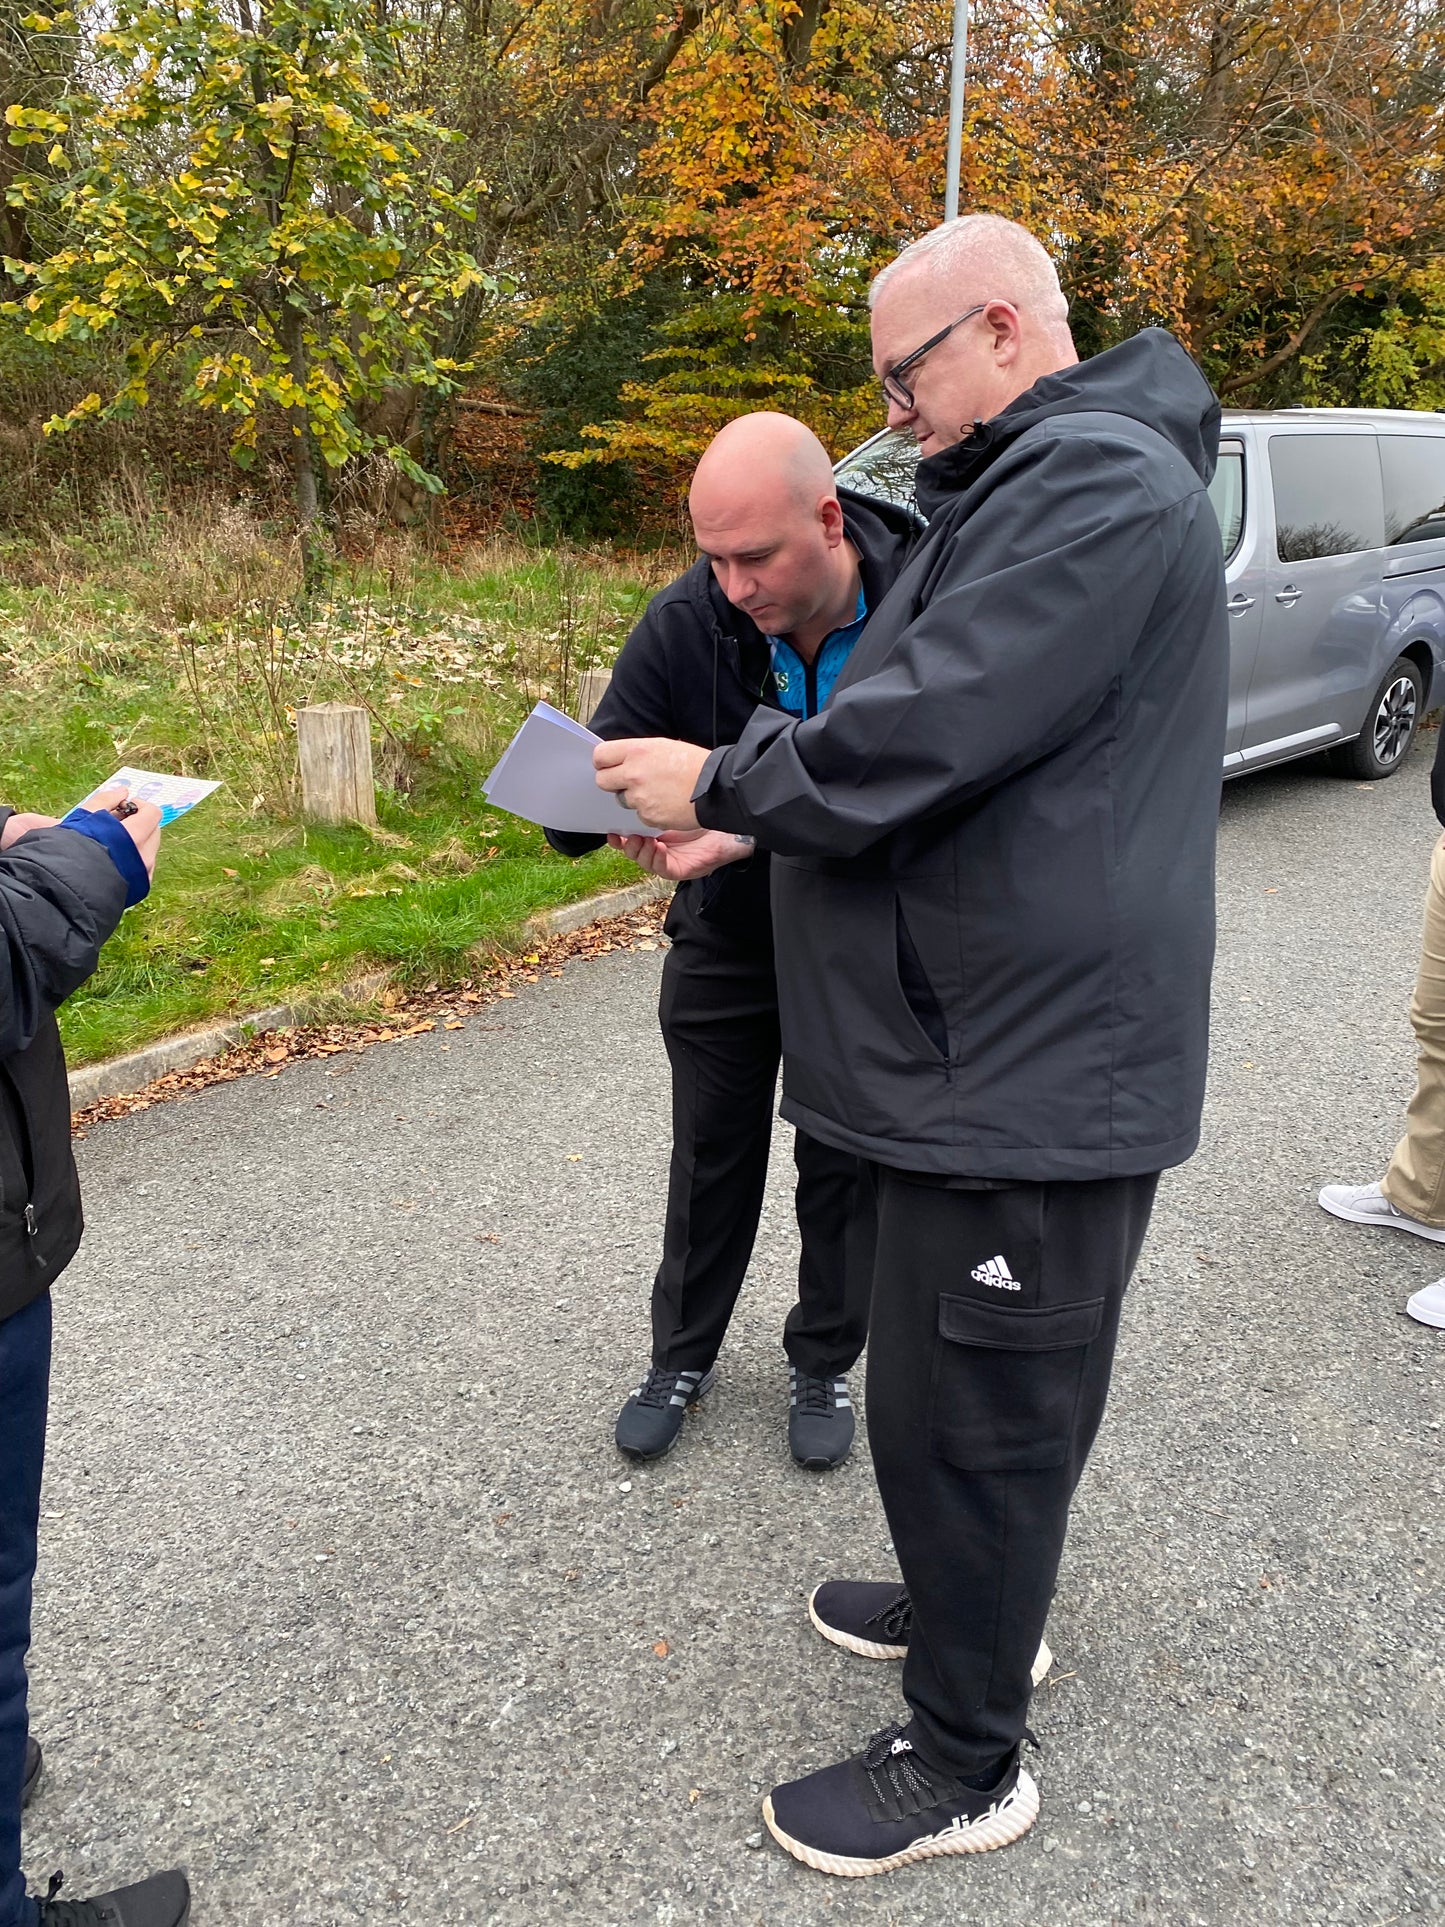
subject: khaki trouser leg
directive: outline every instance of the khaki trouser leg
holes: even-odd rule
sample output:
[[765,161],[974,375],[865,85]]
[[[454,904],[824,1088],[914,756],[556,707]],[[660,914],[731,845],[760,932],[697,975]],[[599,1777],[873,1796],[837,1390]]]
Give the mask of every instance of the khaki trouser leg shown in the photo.
[[1418,1041],[1417,1087],[1407,1111],[1406,1132],[1395,1151],[1382,1187],[1389,1202],[1406,1215],[1434,1226],[1445,1226],[1445,837],[1435,842],[1426,897],[1422,953],[1409,1015]]

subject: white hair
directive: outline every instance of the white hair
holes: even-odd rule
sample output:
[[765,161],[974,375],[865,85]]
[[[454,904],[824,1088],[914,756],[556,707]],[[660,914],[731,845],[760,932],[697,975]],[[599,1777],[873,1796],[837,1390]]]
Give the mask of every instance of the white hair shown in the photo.
[[1049,334],[1066,328],[1068,308],[1053,261],[1038,239],[1021,225],[997,214],[973,213],[944,222],[907,246],[874,277],[869,292],[870,310],[890,280],[906,268],[922,268],[936,278],[962,283],[960,297],[1007,300]]

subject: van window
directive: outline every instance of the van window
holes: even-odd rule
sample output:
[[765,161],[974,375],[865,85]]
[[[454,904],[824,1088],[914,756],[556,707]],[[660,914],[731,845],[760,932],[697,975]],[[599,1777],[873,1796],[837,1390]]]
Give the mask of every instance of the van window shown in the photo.
[[1383,435],[1378,439],[1384,488],[1386,541],[1392,545],[1445,538],[1445,436],[1411,435]]
[[1227,442],[1220,448],[1217,466],[1208,491],[1221,531],[1223,553],[1226,560],[1235,552],[1241,536],[1244,517],[1244,462],[1242,445]]
[[1280,561],[1293,562],[1372,549],[1384,545],[1384,517],[1379,458],[1374,437],[1323,434],[1272,435],[1269,454],[1275,513],[1277,550]]

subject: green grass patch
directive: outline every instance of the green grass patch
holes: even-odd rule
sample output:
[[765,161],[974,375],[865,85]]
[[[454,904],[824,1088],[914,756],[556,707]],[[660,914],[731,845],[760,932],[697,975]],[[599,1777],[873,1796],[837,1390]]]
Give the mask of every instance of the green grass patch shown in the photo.
[[[108,531],[104,541],[7,551],[0,601],[0,799],[59,815],[122,762],[221,778],[224,788],[167,832],[151,898],[125,918],[96,975],[61,1011],[62,1031],[75,1064],[130,1050],[181,1026],[322,992],[379,965],[415,984],[467,975],[477,953],[504,948],[536,911],[637,877],[636,868],[609,851],[573,863],[549,850],[539,830],[488,807],[479,784],[523,714],[541,695],[569,707],[579,671],[609,661],[656,584],[604,558],[494,546],[450,568],[401,549],[341,573],[324,603],[300,605],[285,557],[237,525]],[[372,712],[380,827],[324,828],[301,820],[295,770],[294,710],[313,700],[356,700]]]

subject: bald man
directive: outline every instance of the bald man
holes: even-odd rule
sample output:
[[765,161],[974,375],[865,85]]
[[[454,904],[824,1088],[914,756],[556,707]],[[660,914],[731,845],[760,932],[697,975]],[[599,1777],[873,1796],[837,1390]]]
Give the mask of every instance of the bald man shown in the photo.
[[[802,719],[822,711],[865,621],[899,572],[918,525],[906,512],[835,488],[828,454],[810,430],[787,416],[759,412],[725,426],[699,462],[689,496],[700,561],[655,598],[622,650],[591,727],[606,739],[662,734],[716,746],[737,740],[757,710]],[[780,1047],[767,854],[751,837],[612,840],[646,867],[678,882],[668,921],[659,1018],[672,1072],[673,1141],[661,1260],[652,1289],[652,1360],[615,1424],[618,1449],[636,1458],[659,1458],[678,1442],[686,1409],[713,1386],[718,1355],[752,1254],[768,1165]],[[797,1132],[795,1205],[802,1243],[797,1298],[782,1332],[789,1369],[788,1438],[793,1459],[820,1470],[846,1458],[855,1432],[847,1376],[865,1344],[871,1272],[872,1195],[855,1154]],[[601,838],[547,832],[554,846],[573,856],[598,846]]]
[[599,780],[659,827],[755,835],[773,850],[786,1117],[800,1129],[868,1161],[879,1200],[868,1385],[869,1444],[904,1582],[833,1581],[813,1593],[811,1623],[836,1645],[869,1658],[902,1657],[906,1715],[851,1759],[774,1789],[763,1811],[775,1838],[813,1868],[851,1876],[1007,1845],[1035,1821],[1039,1793],[1020,1761],[1033,1670],[1063,1548],[1070,1502],[1104,1411],[1123,1296],[1146,1231],[1159,1174],[1195,1150],[1204,1087],[1214,923],[1213,870],[1229,671],[1221,540],[1206,491],[1218,454],[1219,407],[1204,377],[1170,336],[1152,329],[1080,364],[1053,262],[1032,235],[997,216],[970,216],[925,235],[873,283],[872,350],[892,425],[916,436],[927,531],[854,649],[826,708],[812,719],[756,714],[734,746],[713,751],[676,742],[607,743],[596,750]]

